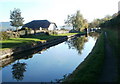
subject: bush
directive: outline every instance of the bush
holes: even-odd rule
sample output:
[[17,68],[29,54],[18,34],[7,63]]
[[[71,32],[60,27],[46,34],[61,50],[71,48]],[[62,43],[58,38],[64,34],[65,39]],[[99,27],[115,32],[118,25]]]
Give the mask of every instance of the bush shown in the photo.
[[8,31],[3,31],[5,32],[0,32],[0,40],[6,40],[10,38],[16,38],[20,37],[20,34],[16,32]]
[[10,37],[7,32],[0,32],[0,40],[6,40],[10,38]]
[[47,32],[44,33],[49,36],[49,33]]
[[51,30],[49,31],[45,31],[48,32],[50,34],[56,35],[58,33],[55,31]]

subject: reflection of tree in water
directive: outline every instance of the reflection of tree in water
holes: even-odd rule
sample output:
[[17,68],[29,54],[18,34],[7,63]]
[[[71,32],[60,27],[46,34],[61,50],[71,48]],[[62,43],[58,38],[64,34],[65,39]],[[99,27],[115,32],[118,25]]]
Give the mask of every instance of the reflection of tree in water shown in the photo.
[[70,49],[72,48],[73,49],[77,49],[79,54],[83,53],[81,52],[84,48],[84,44],[88,41],[88,38],[84,36],[81,37],[77,37],[69,40],[67,42]]
[[24,74],[24,73],[26,70],[26,63],[21,63],[18,61],[17,63],[13,65],[12,69],[13,71],[12,70],[13,78],[16,79],[17,81],[22,80],[23,80]]
[[95,41],[99,36],[99,33],[95,32],[90,32],[89,35],[90,36],[94,38]]

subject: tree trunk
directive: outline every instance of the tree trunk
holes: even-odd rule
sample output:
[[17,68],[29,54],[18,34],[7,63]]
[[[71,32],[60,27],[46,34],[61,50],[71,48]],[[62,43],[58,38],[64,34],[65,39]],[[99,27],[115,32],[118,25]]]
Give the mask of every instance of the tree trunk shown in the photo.
[[74,26],[73,25],[73,30],[75,30]]
[[27,35],[27,29],[25,29],[25,35]]
[[16,27],[16,33],[17,31],[16,37],[20,37],[20,35],[18,31],[18,27]]
[[34,28],[34,36],[36,34],[36,30]]

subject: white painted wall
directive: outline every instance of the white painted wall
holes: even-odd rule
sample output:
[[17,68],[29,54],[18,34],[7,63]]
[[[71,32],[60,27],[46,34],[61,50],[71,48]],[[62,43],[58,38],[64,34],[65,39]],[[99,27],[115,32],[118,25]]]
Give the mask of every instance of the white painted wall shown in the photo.
[[50,27],[49,25],[48,30],[56,30],[56,26],[54,24],[50,24]]

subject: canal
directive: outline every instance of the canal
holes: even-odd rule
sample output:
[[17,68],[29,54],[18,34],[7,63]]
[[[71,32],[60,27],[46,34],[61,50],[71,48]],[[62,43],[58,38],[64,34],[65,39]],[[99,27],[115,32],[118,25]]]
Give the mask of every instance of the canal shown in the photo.
[[72,73],[77,67],[86,57],[91,51],[94,46],[97,39],[99,35],[100,34],[93,32],[95,33],[91,33],[86,37],[87,36],[82,36],[69,39],[68,40],[57,45],[53,46],[49,48],[46,48],[42,49],[38,48],[37,50],[27,51],[23,53],[15,55],[16,56],[11,56],[10,58],[6,58],[6,60],[4,64],[3,62],[2,71],[2,82],[39,82],[49,82],[53,81],[54,82],[59,79],[62,79],[64,75],[68,75]]

